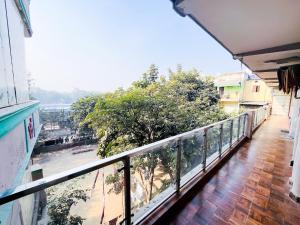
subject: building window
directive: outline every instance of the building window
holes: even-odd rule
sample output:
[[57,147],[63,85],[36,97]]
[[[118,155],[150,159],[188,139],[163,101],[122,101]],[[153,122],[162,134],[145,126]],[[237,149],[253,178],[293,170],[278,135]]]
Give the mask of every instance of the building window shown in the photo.
[[252,91],[253,92],[259,92],[260,90],[260,85],[254,85]]

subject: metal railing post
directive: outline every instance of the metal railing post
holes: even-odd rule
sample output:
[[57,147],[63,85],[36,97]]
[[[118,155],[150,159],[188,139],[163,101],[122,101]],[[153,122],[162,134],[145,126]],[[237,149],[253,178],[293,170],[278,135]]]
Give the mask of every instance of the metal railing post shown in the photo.
[[208,129],[204,129],[204,141],[203,156],[203,163],[202,161],[203,165],[203,170],[204,172],[206,168],[206,164],[207,150],[208,148],[207,143],[208,145],[207,140],[207,133]]
[[178,139],[177,142],[177,155],[176,160],[177,158],[176,163],[176,193],[178,194],[180,191],[180,182],[181,178],[180,180],[181,170],[181,156],[182,152],[183,144],[181,139]]
[[219,146],[219,158],[221,158],[222,152],[222,146],[223,142],[222,144],[223,138],[223,124],[221,124],[220,127],[220,131]]
[[257,114],[254,110],[253,117],[253,119],[252,132],[253,130],[256,126],[257,120]]
[[244,117],[243,124],[243,132],[242,130],[243,134],[242,132],[243,136],[245,136],[245,132],[246,122],[246,118],[247,114],[243,114],[245,115],[242,117]]
[[124,190],[125,212],[125,216],[124,220],[126,225],[131,225],[131,195],[130,191],[131,187],[130,176],[130,157],[126,157],[123,161],[124,165]]
[[240,115],[238,118],[238,129],[237,140],[241,139],[240,138]]
[[230,129],[230,149],[232,147],[232,143],[233,129],[233,120],[231,120]]

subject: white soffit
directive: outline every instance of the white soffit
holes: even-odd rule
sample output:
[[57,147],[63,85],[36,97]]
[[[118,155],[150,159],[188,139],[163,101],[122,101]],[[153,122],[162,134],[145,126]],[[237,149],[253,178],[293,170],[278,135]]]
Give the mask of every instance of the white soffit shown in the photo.
[[[258,71],[256,75],[263,77],[262,71],[273,71],[282,66],[296,64],[300,63],[297,57],[300,57],[300,0],[250,0],[246,1],[242,0],[178,0],[174,3],[177,11],[184,15],[188,15],[229,51],[234,57],[240,59],[253,71]],[[285,59],[288,58],[287,63],[267,62],[271,60]]]
[[258,73],[259,77],[264,80],[264,81],[267,85],[271,87],[278,86],[277,73],[278,72],[265,72],[261,73]]
[[[249,67],[254,68],[255,71],[263,70],[267,70],[271,68],[274,69],[280,68],[282,66],[290,65],[295,64],[299,64],[300,62],[300,49],[297,50],[285,51],[269,53],[267,54],[261,54],[249,56],[244,56],[243,58],[243,62],[249,66]],[[290,58],[290,60],[288,60],[288,63],[280,62],[282,63],[278,64],[273,60],[286,59],[287,59]],[[299,59],[295,58],[299,56]]]

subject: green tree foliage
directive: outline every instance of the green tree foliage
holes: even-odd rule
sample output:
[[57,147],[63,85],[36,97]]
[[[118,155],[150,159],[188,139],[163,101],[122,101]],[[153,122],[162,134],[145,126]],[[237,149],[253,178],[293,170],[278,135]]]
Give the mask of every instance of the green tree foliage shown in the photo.
[[97,96],[88,96],[79,99],[71,105],[71,120],[73,125],[73,129],[80,135],[78,136],[92,136],[94,133],[93,129],[89,128],[89,123],[85,122],[84,121],[88,114],[92,112],[93,112],[97,100]]
[[89,190],[85,189],[78,189],[73,185],[69,185],[61,192],[55,188],[50,188],[47,192],[48,206],[48,213],[49,219],[48,225],[82,225],[85,219],[80,216],[76,215],[70,215],[71,207],[77,205],[81,201],[86,202],[89,198],[86,193]]
[[[74,121],[81,127],[85,129],[94,129],[99,140],[98,149],[99,158],[103,158],[137,147],[147,144],[225,119],[228,116],[218,107],[219,96],[216,88],[210,78],[201,77],[197,70],[184,71],[179,64],[176,71],[170,70],[168,78],[159,75],[158,69],[153,63],[143,75],[141,79],[135,82],[127,90],[119,89],[114,92],[105,94],[97,97],[89,97],[81,99],[72,105]],[[166,188],[170,183],[174,181],[175,171],[176,154],[174,154],[176,147],[176,143],[173,144],[144,155],[134,158],[132,162],[134,173],[140,174],[140,179],[147,193],[147,201],[151,200],[154,194],[153,187],[155,169],[159,168],[170,178],[163,181],[162,188]],[[195,152],[199,151],[200,136],[184,142],[185,147],[190,149],[183,154],[185,154],[182,160],[185,164],[185,168],[191,168],[200,161],[201,163],[201,158],[197,158]],[[122,190],[122,176],[119,174],[107,176],[106,184],[113,184],[113,191],[119,194]]]
[[[88,124],[96,133],[99,139],[98,151],[98,155],[103,158],[140,146],[154,142],[162,139],[225,119],[227,115],[218,108],[219,95],[212,81],[208,78],[201,77],[197,70],[183,71],[180,64],[175,72],[170,70],[168,79],[164,77],[159,77],[158,70],[155,65],[151,65],[147,72],[143,74],[142,78],[126,90],[121,89],[98,97],[94,106],[88,113],[81,113],[78,119],[81,120],[85,117],[83,124]],[[176,145],[171,145],[153,152],[137,157],[133,161],[133,170],[139,174],[146,190],[148,200],[153,199],[153,189],[154,171],[158,167],[168,174],[170,182],[174,181],[175,161],[175,155],[174,153]],[[108,177],[106,182],[110,183],[118,181],[122,183],[122,178],[119,174],[114,177]],[[193,163],[193,155],[191,151],[191,154],[186,154],[186,163],[189,164]],[[196,149],[197,146],[197,140],[187,143]],[[164,181],[163,186],[169,185]],[[86,105],[82,107],[86,110]]]
[[[163,78],[158,81],[157,68],[152,64],[146,75],[141,80],[136,82],[127,90],[121,90],[98,97],[97,102],[93,110],[85,118],[84,122],[97,131],[97,135],[100,139],[99,146],[99,156],[105,157],[136,147],[150,143],[199,127],[224,119],[227,116],[219,109],[218,105],[219,95],[211,80],[200,77],[199,73],[195,70],[184,72],[181,70],[174,72],[170,71],[169,81]],[[154,79],[146,86],[140,84],[148,83],[150,74],[155,74]],[[87,113],[81,113],[79,119],[81,120]],[[85,104],[80,107],[86,109]],[[150,71],[156,71],[155,73]]]
[[137,87],[145,88],[154,83],[157,81],[159,75],[158,68],[154,65],[156,64],[151,64],[148,70],[142,75],[142,79],[133,83],[134,86]]

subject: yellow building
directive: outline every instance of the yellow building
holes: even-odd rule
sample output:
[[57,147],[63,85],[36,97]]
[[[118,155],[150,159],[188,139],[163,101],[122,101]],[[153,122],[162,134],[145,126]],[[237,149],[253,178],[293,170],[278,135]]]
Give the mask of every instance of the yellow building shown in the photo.
[[269,87],[267,85],[263,80],[259,79],[251,79],[251,78],[244,81],[242,97],[239,105],[248,108],[256,108],[258,107],[272,102],[272,89]]
[[220,98],[220,106],[222,106],[226,112],[230,113],[239,111],[239,105],[243,92],[243,85],[246,78],[246,74],[243,72],[237,72],[235,73],[228,73],[215,77],[214,82],[219,92]]
[[219,92],[220,98],[220,106],[222,106],[226,112],[230,113],[234,112],[235,113],[239,112],[241,107],[246,108],[256,108],[261,106],[272,102],[272,89],[267,86],[265,82],[254,75],[251,75],[244,72],[237,72],[235,73],[229,73],[220,75],[215,78],[214,82]]

